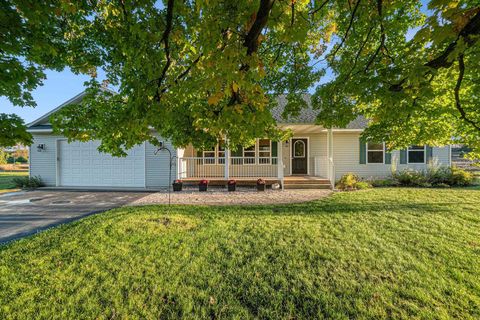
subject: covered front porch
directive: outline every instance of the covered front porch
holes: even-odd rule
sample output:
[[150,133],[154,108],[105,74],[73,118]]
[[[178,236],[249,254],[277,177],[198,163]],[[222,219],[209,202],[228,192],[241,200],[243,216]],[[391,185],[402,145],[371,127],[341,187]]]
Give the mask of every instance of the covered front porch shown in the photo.
[[203,179],[208,179],[211,185],[225,185],[229,179],[235,179],[239,185],[253,185],[260,177],[269,185],[277,183],[283,188],[288,185],[311,186],[317,184],[334,186],[335,170],[333,160],[332,131],[313,125],[292,125],[291,127],[285,126],[286,129],[292,129],[293,135],[288,141],[271,141],[267,139],[257,139],[255,145],[237,150],[228,150],[222,142],[210,150],[196,150],[191,146],[178,151],[177,177],[187,183],[197,183]]

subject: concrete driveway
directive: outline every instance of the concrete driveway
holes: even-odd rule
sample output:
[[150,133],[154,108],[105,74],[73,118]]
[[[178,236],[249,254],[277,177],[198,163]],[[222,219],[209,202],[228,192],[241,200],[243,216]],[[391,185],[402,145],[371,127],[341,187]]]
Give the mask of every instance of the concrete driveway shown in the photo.
[[0,244],[22,237],[26,236],[59,224],[69,222],[91,214],[126,205],[150,194],[146,192],[103,192],[93,191],[89,192],[71,191],[31,191],[29,192],[19,192],[0,196]]

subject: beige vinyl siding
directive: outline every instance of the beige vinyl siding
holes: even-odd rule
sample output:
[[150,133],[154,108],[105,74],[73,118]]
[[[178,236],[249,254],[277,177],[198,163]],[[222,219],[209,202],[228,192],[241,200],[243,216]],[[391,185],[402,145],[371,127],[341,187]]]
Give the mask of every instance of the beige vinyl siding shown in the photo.
[[[56,179],[57,171],[56,160],[56,140],[63,138],[62,136],[49,134],[42,134],[38,133],[33,135],[33,144],[31,145],[30,158],[30,176],[40,176],[46,186],[56,186]],[[36,151],[39,144],[45,144],[45,150],[41,152]]]
[[[311,176],[318,175],[316,176],[326,177],[327,173],[326,162],[325,162],[327,154],[327,133],[311,133],[307,134],[301,133],[295,133],[295,130],[292,138],[308,138],[308,171]],[[284,176],[290,176],[291,146],[291,142],[290,140],[287,142],[283,142],[282,144],[284,171]]]
[[[392,165],[388,164],[359,164],[359,141],[360,133],[349,133],[333,132],[333,155],[335,166],[336,179],[338,179],[344,174],[350,172],[357,174],[363,178],[378,177],[385,177],[391,174]],[[448,145],[447,147],[433,148],[433,158],[436,158],[441,165],[450,165],[449,155],[450,153]],[[400,158],[400,151],[392,151],[392,163],[396,162],[398,170],[409,168],[420,170],[426,169],[427,165],[425,164],[399,164]]]

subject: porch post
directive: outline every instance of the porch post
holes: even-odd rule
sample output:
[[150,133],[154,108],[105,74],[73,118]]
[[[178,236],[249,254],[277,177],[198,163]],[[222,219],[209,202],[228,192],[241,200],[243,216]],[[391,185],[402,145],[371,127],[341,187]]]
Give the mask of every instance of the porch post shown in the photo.
[[224,168],[225,171],[224,172],[225,180],[229,181],[229,150],[227,146],[227,137],[225,137],[225,146],[224,159],[225,163]]
[[280,182],[282,190],[284,190],[284,177],[283,158],[283,148],[282,141],[277,141],[277,176]]
[[327,134],[327,151],[328,171],[328,177],[332,185],[332,187],[334,187],[335,181],[335,173],[333,159],[333,132],[331,128],[329,128]]

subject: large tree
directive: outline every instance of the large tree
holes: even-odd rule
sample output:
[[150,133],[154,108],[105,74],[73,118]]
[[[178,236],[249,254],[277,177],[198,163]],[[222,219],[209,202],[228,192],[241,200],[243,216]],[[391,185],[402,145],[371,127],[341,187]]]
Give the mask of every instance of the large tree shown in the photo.
[[[275,103],[274,96],[284,93],[288,95],[287,113],[294,114],[306,105],[301,95],[315,90],[312,105],[320,111],[318,122],[326,126],[342,126],[361,113],[372,121],[364,136],[371,139],[387,141],[391,148],[404,147],[409,144],[445,145],[453,140],[470,145],[480,155],[479,79],[477,75],[479,62],[480,12],[477,0],[430,0],[426,14],[420,1],[344,0],[253,0],[235,1],[215,0],[126,1],[113,1],[53,2],[52,21],[47,22],[56,28],[62,19],[62,35],[52,34],[49,41],[58,40],[63,53],[60,65],[70,65],[82,72],[89,71],[93,76],[88,85],[90,93],[81,105],[67,107],[53,119],[54,125],[69,138],[84,140],[102,139],[101,150],[122,155],[122,150],[145,140],[158,143],[150,134],[152,128],[179,146],[191,143],[199,147],[211,145],[221,136],[228,135],[231,145],[246,144],[254,137],[265,136],[278,139],[286,134],[277,129],[269,111]],[[104,68],[109,82],[117,88],[118,95],[101,89],[100,80],[95,77],[94,68]],[[24,19],[26,1],[13,1],[4,2]],[[318,82],[326,71],[329,81]],[[23,55],[30,62],[27,49]],[[35,8],[40,14],[44,8]]]
[[[22,107],[35,107],[36,104],[30,92],[41,84],[45,78],[45,68],[59,71],[69,64],[74,72],[81,72],[85,73],[94,70],[92,66],[101,64],[94,54],[89,55],[87,51],[83,50],[84,45],[83,41],[89,41],[88,37],[76,36],[82,32],[81,27],[85,25],[88,18],[86,13],[92,8],[91,3],[84,1],[73,2],[40,0],[30,1],[18,1],[0,0],[0,95],[8,98],[12,104]],[[23,120],[17,116],[0,113],[0,146],[15,146],[18,142],[26,145],[31,142],[31,135],[27,133]]]

